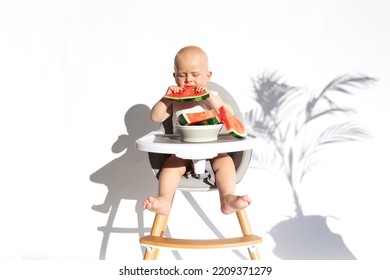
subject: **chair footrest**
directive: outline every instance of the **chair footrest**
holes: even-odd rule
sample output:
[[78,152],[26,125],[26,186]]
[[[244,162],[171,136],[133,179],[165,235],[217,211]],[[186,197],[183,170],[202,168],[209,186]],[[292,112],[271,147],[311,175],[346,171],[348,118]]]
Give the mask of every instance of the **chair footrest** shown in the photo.
[[211,239],[181,239],[169,238],[154,236],[145,236],[140,239],[140,243],[146,245],[158,247],[178,248],[189,249],[201,249],[222,248],[239,247],[248,246],[255,244],[261,243],[262,239],[258,236],[254,235],[248,235],[240,237],[233,238]]

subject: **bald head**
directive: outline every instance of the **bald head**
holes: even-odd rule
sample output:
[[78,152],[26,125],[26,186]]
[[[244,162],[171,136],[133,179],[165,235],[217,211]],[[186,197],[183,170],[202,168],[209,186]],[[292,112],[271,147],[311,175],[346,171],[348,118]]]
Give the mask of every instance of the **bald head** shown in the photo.
[[173,75],[175,79],[176,83],[179,87],[192,86],[205,86],[210,80],[212,73],[208,68],[208,60],[207,55],[201,48],[194,46],[187,46],[178,51],[175,57],[174,62],[174,71]]
[[183,59],[187,59],[190,57],[194,57],[199,60],[204,67],[208,70],[208,57],[205,51],[199,47],[195,46],[186,46],[179,50],[176,55],[174,61],[174,68],[176,73],[178,69],[178,66]]

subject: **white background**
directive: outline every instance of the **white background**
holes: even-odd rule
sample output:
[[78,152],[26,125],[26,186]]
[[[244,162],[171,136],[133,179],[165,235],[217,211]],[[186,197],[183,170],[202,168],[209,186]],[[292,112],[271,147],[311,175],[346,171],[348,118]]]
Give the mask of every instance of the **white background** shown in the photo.
[[[278,71],[287,84],[304,87],[313,92],[320,90],[330,81],[341,74],[359,72],[377,78],[379,82],[348,100],[358,112],[356,119],[374,135],[372,139],[359,143],[346,144],[329,153],[298,190],[305,214],[336,217],[328,220],[330,229],[342,236],[346,245],[358,260],[378,259],[390,249],[388,239],[388,165],[390,136],[388,132],[389,78],[389,18],[390,6],[388,1],[253,1],[177,1],[0,1],[0,115],[2,135],[1,139],[0,240],[0,260],[36,259],[75,260],[98,260],[103,233],[96,229],[106,224],[108,215],[91,210],[91,205],[103,203],[108,188],[89,179],[92,174],[124,153],[113,153],[111,148],[119,135],[127,134],[124,119],[127,110],[137,104],[152,106],[172,82],[172,59],[177,50],[186,45],[199,45],[208,52],[214,81],[229,90],[239,103],[243,113],[252,109],[252,79],[265,72]],[[262,258],[266,260],[279,259],[273,253],[273,241],[268,232],[276,224],[293,214],[291,193],[285,179],[276,172],[267,172],[252,165],[238,191],[250,193],[255,203],[248,210],[254,232],[262,236],[265,242],[259,247]],[[200,233],[201,237],[211,238],[213,234],[199,222],[182,196],[178,196],[174,207],[183,209],[171,217],[171,233],[175,235]],[[134,261],[142,258],[137,234],[112,233],[107,248],[106,259]],[[199,201],[212,218],[218,229],[227,236],[235,233],[237,225],[233,216],[224,217],[219,213],[217,193],[205,198],[199,195]],[[123,200],[115,218],[115,224],[121,227],[136,227],[135,200]],[[237,259],[237,255],[222,250],[222,252],[182,252],[183,259]],[[182,213],[187,213],[196,229],[183,224]],[[153,215],[145,212],[145,227],[151,226]],[[174,259],[170,251],[161,253],[161,258]],[[145,170],[144,176],[150,176],[150,170]]]

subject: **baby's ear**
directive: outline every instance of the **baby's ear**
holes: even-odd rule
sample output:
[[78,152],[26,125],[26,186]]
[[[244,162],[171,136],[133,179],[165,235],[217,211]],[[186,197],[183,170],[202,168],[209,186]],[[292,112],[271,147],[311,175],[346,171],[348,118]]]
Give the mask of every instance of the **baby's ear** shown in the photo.
[[177,73],[173,72],[173,77],[176,78],[176,74]]
[[208,71],[208,75],[207,76],[210,81],[212,75],[212,71]]

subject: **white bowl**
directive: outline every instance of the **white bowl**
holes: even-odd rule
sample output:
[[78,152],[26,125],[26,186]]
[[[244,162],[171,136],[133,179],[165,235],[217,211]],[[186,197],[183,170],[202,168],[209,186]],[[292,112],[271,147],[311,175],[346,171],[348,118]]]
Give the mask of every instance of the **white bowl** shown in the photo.
[[215,124],[213,125],[190,125],[184,126],[178,125],[177,127],[177,131],[180,136],[181,140],[185,142],[208,142],[215,141],[218,139],[218,135],[221,129],[223,124]]

